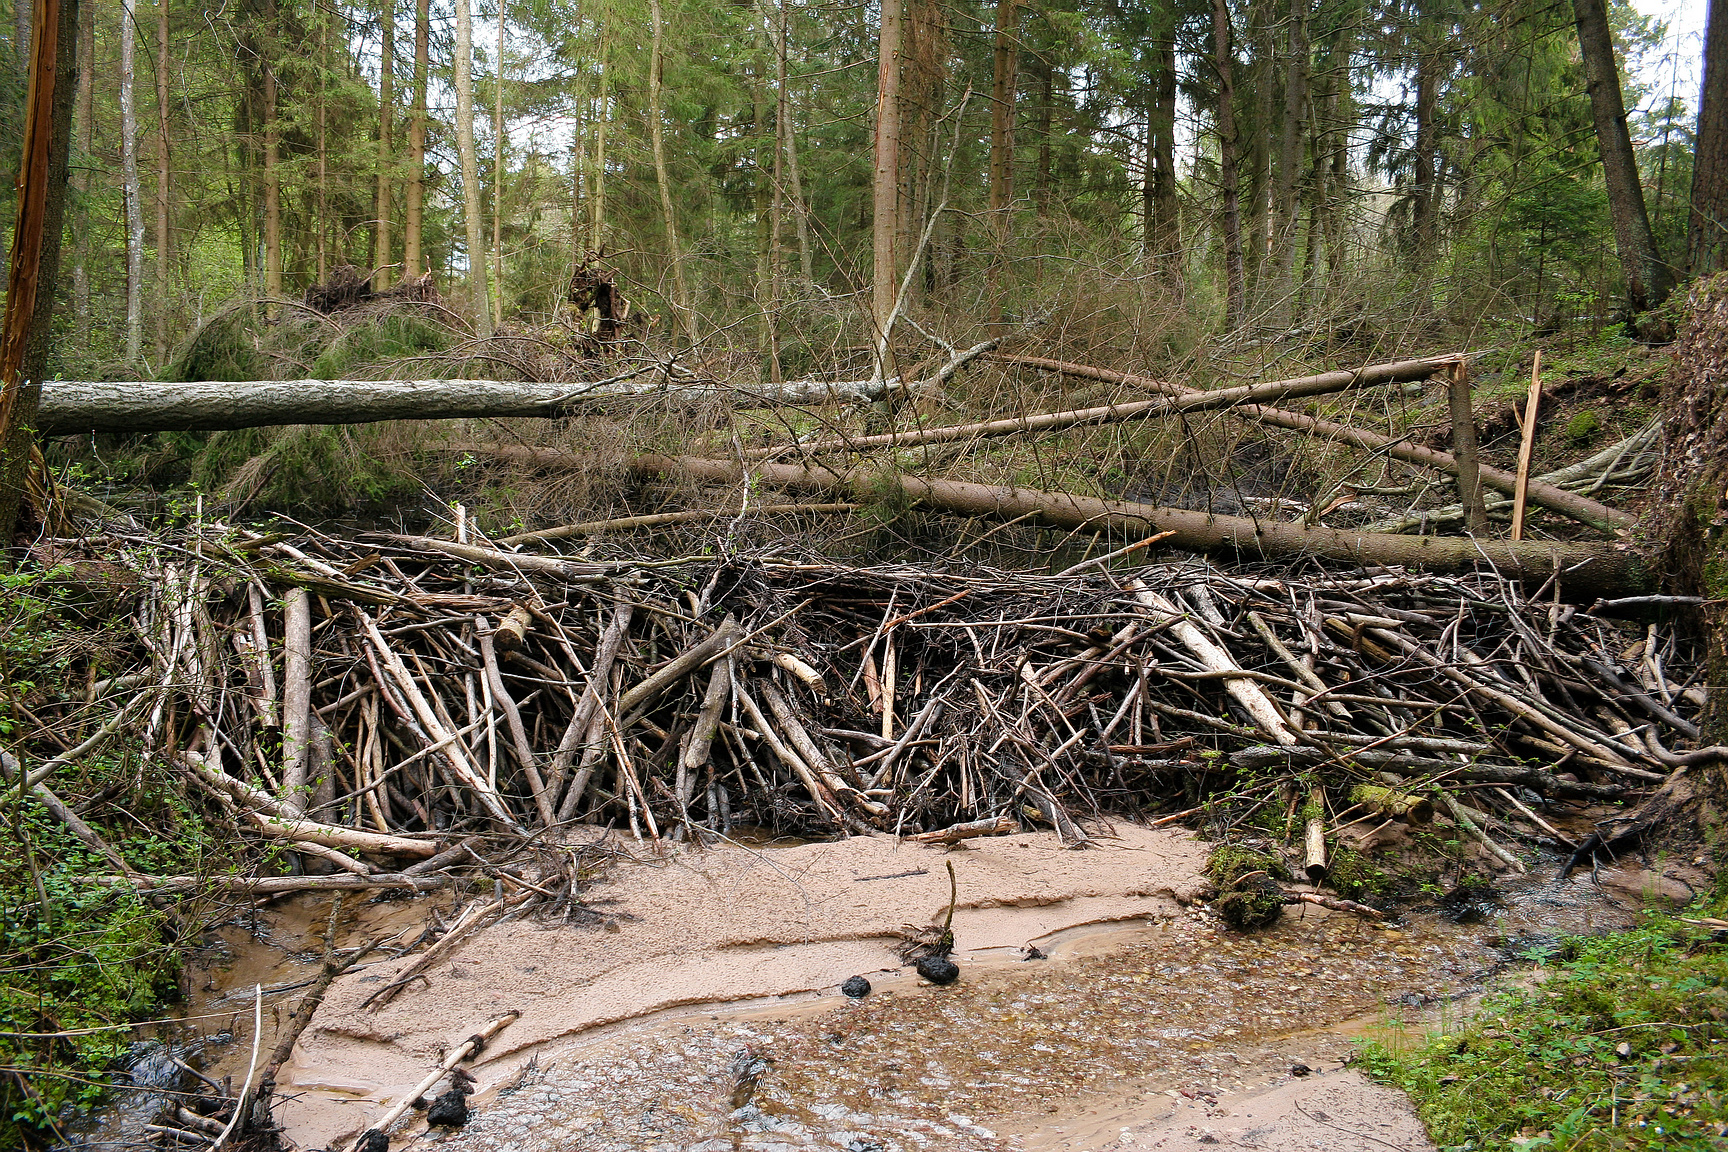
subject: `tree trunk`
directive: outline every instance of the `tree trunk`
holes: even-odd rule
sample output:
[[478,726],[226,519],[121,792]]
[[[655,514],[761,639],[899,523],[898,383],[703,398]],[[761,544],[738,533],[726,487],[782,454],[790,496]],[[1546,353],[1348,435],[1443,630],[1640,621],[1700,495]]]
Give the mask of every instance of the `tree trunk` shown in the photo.
[[3,327],[0,331],[0,549],[11,544],[20,516],[34,444],[41,384],[48,360],[50,330],[60,264],[69,145],[76,84],[79,7],[77,0],[38,0],[33,9],[32,48],[17,180],[18,212],[13,238]]
[[1702,95],[1698,116],[1688,231],[1688,268],[1693,276],[1705,276],[1728,269],[1728,9],[1723,0],[1711,0],[1705,42]]
[[473,133],[472,64],[472,18],[470,0],[455,0],[456,28],[453,81],[456,97],[456,132],[463,191],[463,209],[473,313],[480,338],[489,338],[493,332],[490,286],[487,270],[487,255],[482,226],[482,206]]
[[156,353],[159,363],[166,360],[169,346],[170,322],[172,240],[170,210],[171,177],[169,123],[169,0],[158,0],[157,49],[155,76],[158,127],[157,138],[157,174],[155,204],[156,248]]
[[606,209],[606,136],[609,117],[608,84],[609,73],[607,28],[603,25],[600,31],[598,51],[594,157],[591,196],[591,231],[590,250],[598,256],[603,250]]
[[989,174],[989,206],[1001,239],[1007,239],[1009,213],[1013,202],[1014,118],[1017,90],[1019,19],[1018,0],[997,0],[994,43]]
[[[278,90],[276,64],[279,54],[279,33],[275,0],[265,0],[263,7],[265,17],[263,75],[263,111],[264,145],[263,149],[264,187],[264,294],[269,301],[282,298],[282,234],[280,156],[280,130],[278,122]],[[275,305],[268,305],[266,315],[275,316]]]
[[[575,414],[593,404],[640,396],[666,397],[667,385],[645,367],[598,382],[507,382],[478,380],[365,381],[351,380],[220,381],[163,384],[145,381],[98,382],[50,381],[37,424],[45,435],[227,429],[292,424],[344,424],[386,420],[516,416],[556,418]],[[702,388],[678,384],[671,396],[679,402],[804,405],[871,402],[892,394],[914,394],[944,384],[960,368],[992,350],[998,341],[988,340],[957,352],[923,379],[830,381],[805,379],[747,389],[718,385]]]
[[1225,0],[1212,0],[1214,43],[1214,62],[1219,83],[1217,117],[1220,153],[1220,193],[1223,203],[1224,250],[1226,289],[1225,329],[1233,330],[1241,323],[1245,309],[1245,277],[1240,210],[1238,194],[1237,148],[1234,101],[1233,54],[1229,9]]
[[381,31],[377,184],[374,230],[374,275],[371,286],[375,292],[389,287],[392,245],[391,240],[393,142],[393,89],[395,0],[380,0]]
[[423,220],[428,72],[429,68],[429,0],[415,0],[414,59],[412,78],[412,105],[409,126],[407,181],[405,191],[405,224],[403,242],[403,278],[415,278],[423,274]]
[[504,130],[504,84],[505,22],[507,7],[505,0],[499,0],[497,23],[497,50],[495,62],[494,103],[493,236],[494,268],[496,279],[493,315],[495,324],[502,325],[503,319],[504,273],[504,252],[502,230],[503,202],[506,166],[506,140]]
[[1281,291],[1295,304],[1294,262],[1298,224],[1300,177],[1307,134],[1310,91],[1310,52],[1307,23],[1308,0],[1292,0],[1288,19],[1288,49],[1285,66],[1285,86],[1278,173],[1275,256]]
[[1672,270],[1660,258],[1650,226],[1630,135],[1604,0],[1573,0],[1578,34],[1594,125],[1600,148],[1612,222],[1632,312],[1639,312],[1661,305],[1672,288]]
[[316,220],[314,224],[316,260],[316,284],[329,283],[330,267],[328,255],[329,229],[328,133],[329,22],[326,13],[315,5],[312,18],[317,22],[316,69],[318,92],[317,98],[315,151],[316,155]]
[[129,364],[137,364],[142,355],[142,287],[144,230],[138,162],[138,133],[135,104],[135,0],[121,0],[121,38],[120,83],[122,151],[122,177],[125,223],[126,310],[126,359]]
[[1416,83],[1415,130],[1411,208],[1411,229],[1414,263],[1419,268],[1426,268],[1435,255],[1437,204],[1437,133],[1435,119],[1438,96],[1438,54],[1421,46],[1416,57]]
[[1175,166],[1175,132],[1177,109],[1176,29],[1173,9],[1160,22],[1157,41],[1150,49],[1156,62],[1155,74],[1149,85],[1152,97],[1149,118],[1148,162],[1150,166],[1149,195],[1145,208],[1150,214],[1146,230],[1149,245],[1146,254],[1161,265],[1167,279],[1173,287],[1180,289],[1184,276]]
[[76,100],[80,163],[76,179],[80,195],[76,203],[77,211],[73,276],[74,315],[81,330],[86,330],[90,320],[90,294],[88,268],[92,249],[89,204],[92,187],[91,165],[87,159],[92,152],[94,135],[93,121],[94,113],[95,39],[94,3],[86,3],[81,6],[79,20]]
[[684,273],[683,262],[664,144],[661,101],[664,63],[663,44],[663,25],[659,0],[650,0],[651,40],[648,86],[648,111],[653,158],[673,279],[673,307],[685,336],[692,345],[698,342],[699,336]]
[[[742,464],[735,461],[644,454],[628,462],[634,472],[727,484],[751,482],[820,491],[879,492],[886,482],[917,503],[966,516],[985,516],[1008,520],[1030,516],[1050,526],[1125,534],[1170,531],[1169,547],[1255,559],[1314,557],[1368,565],[1401,565],[1428,571],[1473,571],[1479,563],[1491,563],[1501,576],[1545,581],[1558,569],[1564,573],[1564,593],[1575,597],[1649,586],[1649,574],[1630,545],[1582,542],[1473,540],[1459,537],[1412,536],[1340,530],[1032,490],[886,473],[870,465],[847,472],[792,464]],[[592,467],[589,456],[552,449],[504,448],[499,456],[546,466]]]
[[872,318],[875,328],[877,375],[887,376],[890,370],[889,325],[897,295],[895,239],[898,229],[901,109],[899,96],[904,19],[903,0],[881,0],[879,39],[879,72],[874,141],[874,168],[872,188]]

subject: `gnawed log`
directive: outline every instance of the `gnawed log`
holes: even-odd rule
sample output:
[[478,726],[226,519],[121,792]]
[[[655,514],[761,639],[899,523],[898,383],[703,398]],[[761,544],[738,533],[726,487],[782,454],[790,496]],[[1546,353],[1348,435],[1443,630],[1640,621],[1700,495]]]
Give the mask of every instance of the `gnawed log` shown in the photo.
[[780,384],[731,385],[666,375],[659,364],[646,364],[603,380],[588,382],[524,382],[474,380],[364,381],[360,380],[208,381],[186,383],[45,381],[37,426],[43,435],[221,430],[279,425],[348,424],[407,419],[568,417],[591,405],[660,394],[688,400],[728,399],[736,403],[795,405],[869,402],[898,393],[917,393],[942,386],[961,368],[997,346],[994,338],[953,354],[930,374],[915,380],[792,381]]
[[969,838],[1010,834],[1018,830],[1019,824],[1012,816],[1004,815],[993,818],[960,823],[941,829],[908,836],[908,841],[931,844],[953,844]]

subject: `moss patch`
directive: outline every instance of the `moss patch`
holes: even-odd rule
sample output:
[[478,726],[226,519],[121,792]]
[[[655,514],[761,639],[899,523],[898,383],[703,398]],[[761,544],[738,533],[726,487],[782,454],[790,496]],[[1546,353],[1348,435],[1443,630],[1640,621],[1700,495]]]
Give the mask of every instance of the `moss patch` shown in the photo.
[[[1541,964],[1539,986],[1503,991],[1485,1001],[1481,1014],[1468,1027],[1402,1056],[1369,1044],[1360,1061],[1369,1074],[1410,1092],[1432,1137],[1443,1149],[1720,1149],[1728,1129],[1728,942],[1675,916],[1652,914],[1644,926],[1629,932],[1563,942],[1547,954],[1531,955]],[[1719,897],[1690,914],[1721,914],[1728,901]]]

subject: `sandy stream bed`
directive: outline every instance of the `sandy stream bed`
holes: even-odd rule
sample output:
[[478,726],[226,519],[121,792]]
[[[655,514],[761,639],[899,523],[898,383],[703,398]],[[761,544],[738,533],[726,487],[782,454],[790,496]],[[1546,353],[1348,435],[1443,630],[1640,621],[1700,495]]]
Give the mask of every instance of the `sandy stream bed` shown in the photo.
[[[1341,1068],[1358,1033],[1422,1027],[1505,960],[1482,933],[1420,916],[1391,931],[1308,906],[1252,937],[1226,932],[1200,903],[1207,846],[1180,832],[1121,825],[1093,851],[1064,851],[1053,835],[1028,834],[983,841],[951,854],[878,836],[782,848],[683,850],[617,869],[584,892],[598,916],[567,925],[514,920],[483,931],[378,1012],[357,1005],[412,958],[377,964],[337,981],[279,1077],[286,1136],[301,1149],[341,1148],[435,1066],[442,1052],[506,1010],[523,1013],[472,1064],[474,1114],[466,1130],[430,1133],[414,1112],[395,1128],[394,1148],[595,1152],[832,1149],[848,1152],[909,1152],[913,1149],[1296,1148],[1429,1149],[1407,1101]],[[938,919],[948,900],[947,859],[957,865],[960,984],[943,990],[919,982],[891,953],[894,928]],[[1553,931],[1581,931],[1626,917],[1575,881],[1531,888],[1502,918]],[[835,987],[855,973],[872,980],[872,996],[849,1002]],[[1026,961],[1029,944],[1051,958]]]

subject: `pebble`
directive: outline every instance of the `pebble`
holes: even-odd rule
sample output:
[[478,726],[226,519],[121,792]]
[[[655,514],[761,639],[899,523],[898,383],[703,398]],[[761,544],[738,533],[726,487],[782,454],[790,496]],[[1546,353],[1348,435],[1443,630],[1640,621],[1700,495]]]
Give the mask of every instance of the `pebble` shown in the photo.
[[860,975],[855,975],[843,982],[840,987],[840,991],[848,997],[856,999],[862,998],[870,994],[872,986],[866,978]]

